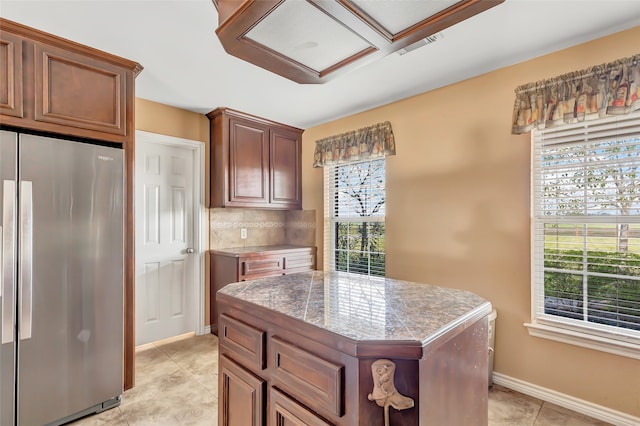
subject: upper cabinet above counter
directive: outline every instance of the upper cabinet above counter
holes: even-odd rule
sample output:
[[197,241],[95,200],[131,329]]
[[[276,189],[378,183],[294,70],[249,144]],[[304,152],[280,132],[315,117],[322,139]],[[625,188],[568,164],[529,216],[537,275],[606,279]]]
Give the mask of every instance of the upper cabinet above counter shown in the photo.
[[138,63],[103,52],[2,18],[0,22],[0,115],[4,125],[40,131],[118,143],[126,143],[133,140],[134,132],[133,112],[134,106],[134,79],[142,69]]
[[302,206],[301,175],[301,137],[303,130],[226,108],[219,108],[206,114],[210,121],[211,148],[210,153],[211,180],[210,191],[210,207],[240,207],[288,210],[300,210]]

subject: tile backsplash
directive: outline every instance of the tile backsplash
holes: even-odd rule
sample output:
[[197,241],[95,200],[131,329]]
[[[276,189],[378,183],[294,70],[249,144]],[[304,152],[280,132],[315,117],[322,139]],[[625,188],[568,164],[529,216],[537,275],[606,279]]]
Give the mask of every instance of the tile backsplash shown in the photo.
[[[239,208],[212,208],[210,212],[210,249],[216,249],[238,247],[287,244],[315,246],[315,237],[316,219],[315,210],[280,211]],[[241,228],[247,229],[247,239],[241,239]]]

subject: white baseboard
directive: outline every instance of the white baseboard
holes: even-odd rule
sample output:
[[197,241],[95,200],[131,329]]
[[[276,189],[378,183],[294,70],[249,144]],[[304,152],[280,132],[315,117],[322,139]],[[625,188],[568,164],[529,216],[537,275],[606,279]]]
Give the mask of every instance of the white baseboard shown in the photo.
[[546,388],[499,373],[493,372],[493,382],[497,384],[516,391],[571,410],[617,426],[633,426],[640,425],[640,418],[596,404],[577,398]]
[[204,334],[211,334],[211,327],[210,325],[206,325],[204,328]]

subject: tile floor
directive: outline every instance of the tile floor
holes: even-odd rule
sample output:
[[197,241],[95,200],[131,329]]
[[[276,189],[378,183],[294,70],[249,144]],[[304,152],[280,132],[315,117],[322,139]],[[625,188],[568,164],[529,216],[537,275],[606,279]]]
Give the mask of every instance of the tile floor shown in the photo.
[[[212,335],[198,336],[188,335],[140,347],[136,351],[136,387],[124,393],[120,407],[73,422],[74,426],[108,425],[118,426],[191,425],[217,425],[217,338]],[[489,393],[489,426],[574,426],[607,425],[607,424],[494,384]]]

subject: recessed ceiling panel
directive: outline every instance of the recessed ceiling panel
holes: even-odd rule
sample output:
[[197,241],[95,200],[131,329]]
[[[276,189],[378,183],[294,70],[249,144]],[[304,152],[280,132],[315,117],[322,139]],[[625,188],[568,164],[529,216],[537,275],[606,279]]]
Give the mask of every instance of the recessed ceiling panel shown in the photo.
[[244,37],[258,43],[316,71],[320,72],[372,46],[359,36],[306,1],[287,1],[282,3],[250,30],[246,33]]
[[390,33],[394,35],[442,11],[455,4],[460,2],[460,0],[403,0],[387,1],[365,0],[350,0],[359,8],[380,24]]

